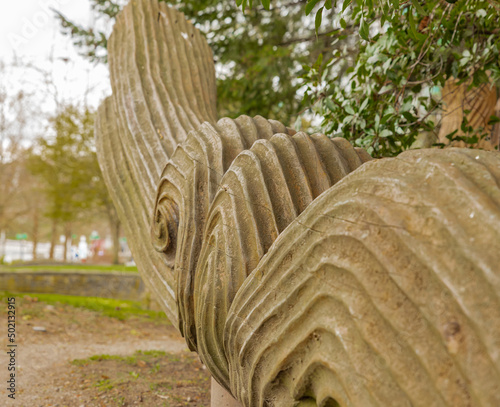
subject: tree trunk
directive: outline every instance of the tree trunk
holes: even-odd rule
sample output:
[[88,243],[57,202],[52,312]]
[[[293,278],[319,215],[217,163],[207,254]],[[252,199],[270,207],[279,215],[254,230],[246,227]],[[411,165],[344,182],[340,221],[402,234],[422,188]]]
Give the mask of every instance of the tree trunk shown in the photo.
[[52,222],[51,239],[51,244],[49,254],[49,259],[54,259],[54,253],[56,244],[56,240],[57,236],[56,237],[57,227],[57,220],[55,219],[54,218]]
[[33,253],[32,251],[33,260],[37,260],[37,247],[38,241],[39,221],[39,210],[38,205],[35,205],[33,219],[33,228],[32,232],[33,238]]
[[6,236],[4,231],[0,232],[0,242],[2,250],[0,256],[0,264],[2,263],[6,253]]
[[[500,145],[500,122],[499,122],[494,125],[491,136],[491,143],[495,149],[499,149]],[[500,97],[497,101],[495,111],[495,115],[500,118]]]
[[68,242],[69,243],[71,235],[71,226],[70,224],[66,224],[65,227],[65,232],[64,247],[63,258],[64,262],[67,262]]

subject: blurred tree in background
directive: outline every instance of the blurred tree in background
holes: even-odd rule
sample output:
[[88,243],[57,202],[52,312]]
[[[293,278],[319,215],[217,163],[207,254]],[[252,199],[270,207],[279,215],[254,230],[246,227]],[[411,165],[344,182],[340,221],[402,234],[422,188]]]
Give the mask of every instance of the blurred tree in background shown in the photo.
[[[94,113],[92,109],[63,100],[57,90],[52,71],[19,59],[7,63],[0,61],[0,263],[12,257],[12,239],[32,241],[32,258],[36,261],[38,244],[51,240],[50,258],[54,259],[54,250],[62,231],[68,244],[75,235],[89,235],[93,231],[100,231],[104,238],[108,228],[114,245],[110,256],[105,256],[100,260],[117,262],[120,248],[120,224],[97,162],[94,137]],[[40,248],[39,253],[49,254],[48,246]]]
[[32,174],[41,181],[41,189],[46,198],[45,216],[52,220],[52,240],[50,257],[53,258],[58,227],[62,227],[67,245],[74,231],[74,224],[90,221],[94,218],[105,215],[109,222],[112,233],[114,246],[113,262],[118,263],[119,233],[119,223],[113,206],[102,178],[101,172],[97,160],[94,141],[94,112],[87,108],[82,109],[72,105],[67,105],[60,112],[50,119],[51,134],[38,138],[30,156],[28,160],[28,167]]
[[20,91],[11,94],[8,90],[8,84],[6,80],[8,67],[0,61],[0,232],[4,232],[11,227],[17,218],[30,212],[33,204],[32,200],[24,199],[32,186],[26,174],[25,163],[30,120],[35,111],[31,93]]

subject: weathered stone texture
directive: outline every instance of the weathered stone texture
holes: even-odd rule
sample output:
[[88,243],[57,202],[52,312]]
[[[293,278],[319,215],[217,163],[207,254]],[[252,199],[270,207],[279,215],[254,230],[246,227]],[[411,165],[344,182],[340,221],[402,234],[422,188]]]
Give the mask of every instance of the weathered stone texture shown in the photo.
[[229,362],[231,390],[246,406],[262,406],[268,400],[276,400],[270,405],[289,406],[302,398],[313,397],[319,405],[332,405],[334,399],[342,406],[500,406],[500,274],[498,244],[500,240],[500,156],[495,153],[462,149],[409,151],[396,158],[369,162],[349,175],[314,201],[280,236],[237,293],[230,310],[224,333],[224,346]]
[[285,125],[259,117],[253,118],[243,116],[234,120],[223,118],[215,126],[205,123],[196,131],[190,133],[185,141],[177,149],[163,172],[158,190],[152,232],[154,246],[162,253],[177,278],[177,292],[180,328],[191,349],[197,351],[219,382],[229,388],[227,366],[222,347],[222,337],[227,311],[238,289],[282,230],[320,194],[371,157],[356,150],[344,139],[329,140],[325,135],[308,136],[304,132],[291,136]]
[[[179,319],[180,332],[186,337],[190,349],[196,350],[193,292],[194,288],[194,276],[202,242],[202,238],[209,207],[216,193],[224,173],[236,155],[259,138],[270,138],[276,129],[268,121],[260,117],[253,118],[241,117],[235,120],[224,119],[215,125],[204,123],[198,130],[190,132],[184,143],[180,144],[163,171],[158,189],[152,229],[153,243],[156,249],[162,253],[168,266],[174,270],[177,292]],[[279,130],[287,131],[282,124]]]

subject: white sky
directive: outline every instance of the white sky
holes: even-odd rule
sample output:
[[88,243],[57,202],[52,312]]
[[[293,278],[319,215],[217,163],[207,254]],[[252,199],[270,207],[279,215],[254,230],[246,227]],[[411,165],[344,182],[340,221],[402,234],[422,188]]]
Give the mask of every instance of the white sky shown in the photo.
[[[60,25],[50,8],[57,9],[72,21],[87,26],[92,22],[89,0],[25,0],[9,1],[3,0],[0,4],[0,61],[9,64],[16,58],[24,64],[28,63],[52,74],[52,80],[56,86],[59,102],[84,103],[97,107],[102,98],[111,93],[108,78],[107,67],[101,64],[97,65],[90,63],[78,55],[69,37],[61,35]],[[42,76],[33,69],[27,69],[23,66],[10,68],[5,79],[12,89],[27,89],[38,86],[41,91],[40,101],[45,111],[50,112],[55,108],[54,99],[42,84]]]

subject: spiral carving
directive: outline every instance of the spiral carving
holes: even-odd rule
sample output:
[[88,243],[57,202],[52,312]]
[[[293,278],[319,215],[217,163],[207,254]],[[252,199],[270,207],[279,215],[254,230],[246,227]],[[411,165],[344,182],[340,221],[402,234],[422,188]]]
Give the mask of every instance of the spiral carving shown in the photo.
[[164,254],[166,262],[174,271],[177,287],[179,327],[191,350],[197,350],[194,301],[194,278],[199,255],[201,249],[205,224],[209,208],[219,187],[221,180],[231,163],[238,154],[257,140],[270,138],[276,132],[288,132],[287,128],[279,122],[266,120],[261,117],[251,118],[247,116],[242,116],[234,120],[223,118],[215,126],[205,122],[197,131],[190,132],[184,143],[180,144],[163,171],[158,188],[155,213],[152,228],[153,241],[156,249]]
[[228,311],[235,295],[245,279],[256,266],[282,231],[317,197],[345,176],[360,166],[369,156],[357,151],[344,139],[331,140],[326,136],[318,134],[310,136],[300,132],[292,136],[284,134],[276,134],[268,140],[264,139],[256,141],[251,148],[239,154],[221,179],[219,188],[208,213],[201,251],[196,270],[194,287],[197,345],[197,351],[216,379],[224,386],[229,388],[228,368],[223,345],[224,326]]
[[164,253],[169,259],[168,264],[172,264],[172,260],[170,258],[175,256],[175,250],[177,246],[177,233],[179,222],[178,205],[167,197],[160,196],[157,201],[154,212],[154,218],[152,230],[152,239],[153,245],[156,251]]

